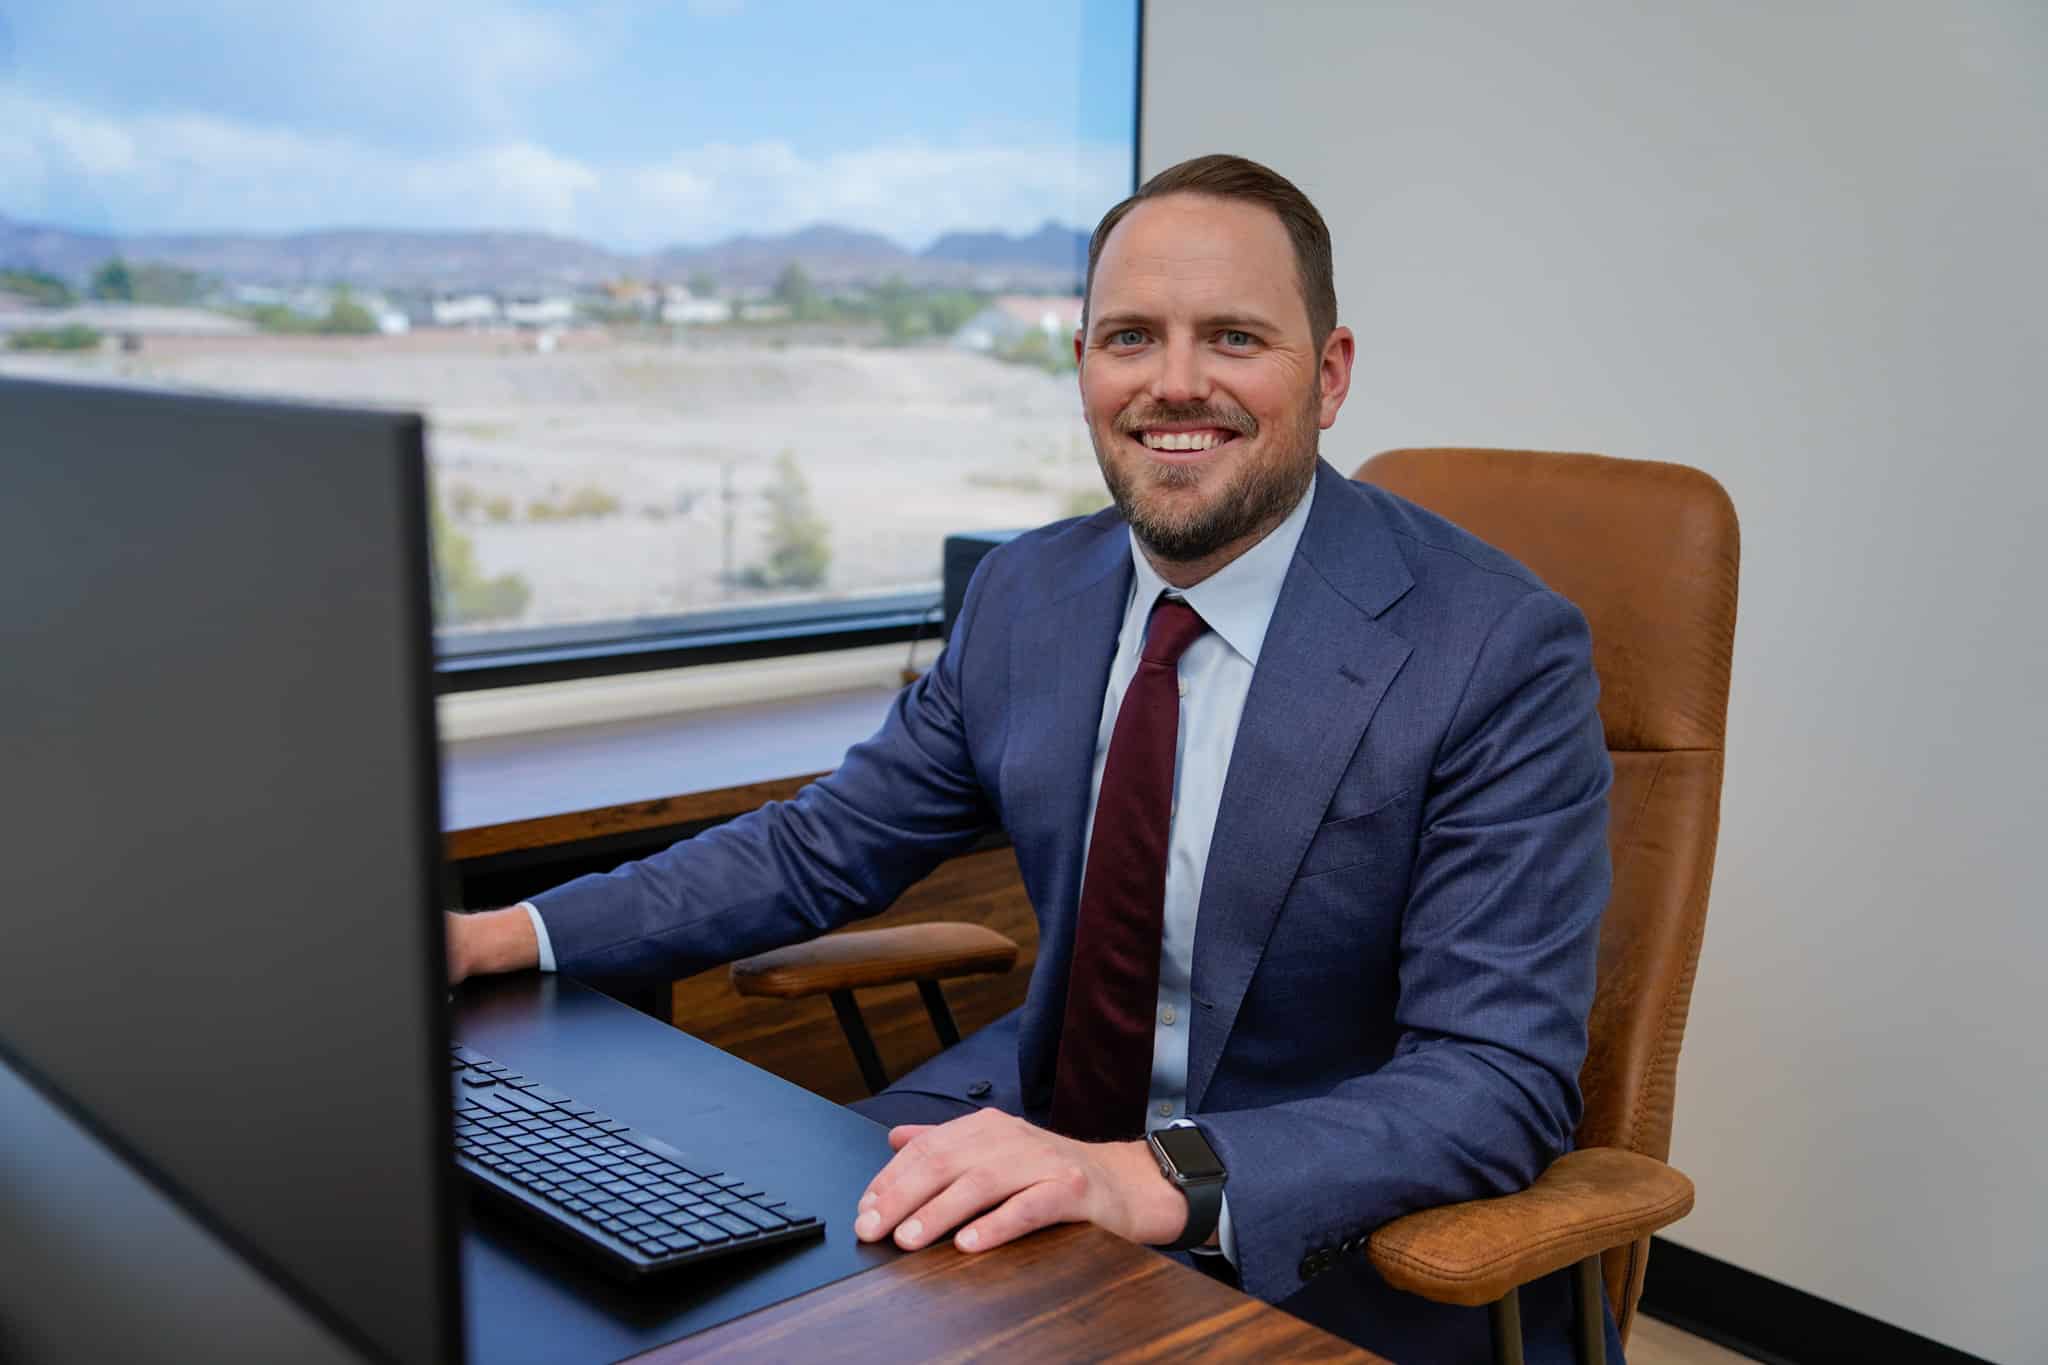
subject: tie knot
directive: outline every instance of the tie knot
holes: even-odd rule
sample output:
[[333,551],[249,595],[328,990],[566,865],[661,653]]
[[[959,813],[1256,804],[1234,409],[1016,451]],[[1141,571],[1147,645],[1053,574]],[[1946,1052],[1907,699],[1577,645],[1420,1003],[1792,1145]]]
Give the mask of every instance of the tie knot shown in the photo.
[[1183,600],[1162,597],[1153,609],[1141,655],[1143,661],[1174,668],[1190,644],[1207,632],[1208,626],[1194,609]]

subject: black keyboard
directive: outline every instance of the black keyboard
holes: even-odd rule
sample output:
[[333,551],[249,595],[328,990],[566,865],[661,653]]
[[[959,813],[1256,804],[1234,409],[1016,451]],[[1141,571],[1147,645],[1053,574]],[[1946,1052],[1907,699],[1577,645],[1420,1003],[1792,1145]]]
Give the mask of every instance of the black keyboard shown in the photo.
[[823,1235],[823,1223],[731,1173],[716,1169],[459,1044],[451,1056],[455,1163],[472,1181],[509,1201],[615,1274],[635,1278],[758,1247]]

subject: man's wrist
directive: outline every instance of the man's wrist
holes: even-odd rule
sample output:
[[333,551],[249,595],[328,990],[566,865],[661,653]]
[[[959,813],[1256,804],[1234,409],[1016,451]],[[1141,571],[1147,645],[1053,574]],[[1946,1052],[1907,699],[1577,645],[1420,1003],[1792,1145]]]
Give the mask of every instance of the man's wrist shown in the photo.
[[1134,1228],[1132,1240],[1148,1245],[1165,1245],[1177,1240],[1185,1229],[1190,1210],[1186,1195],[1166,1177],[1146,1140],[1138,1140],[1114,1144],[1125,1172]]
[[523,908],[512,907],[459,916],[460,927],[455,939],[455,965],[464,977],[534,969],[539,961],[538,945],[529,916]]

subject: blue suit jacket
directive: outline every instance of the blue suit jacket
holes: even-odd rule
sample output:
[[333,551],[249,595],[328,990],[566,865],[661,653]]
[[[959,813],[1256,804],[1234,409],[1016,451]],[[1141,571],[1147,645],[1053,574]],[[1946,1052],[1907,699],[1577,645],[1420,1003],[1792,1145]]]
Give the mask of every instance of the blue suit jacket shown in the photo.
[[[1328,1298],[1334,1307],[1306,1314],[1380,1347],[1448,1360],[1484,1346],[1484,1316],[1392,1295],[1353,1251],[1375,1226],[1416,1208],[1522,1189],[1570,1144],[1609,873],[1605,799],[1610,779],[1583,616],[1512,560],[1432,514],[1320,464],[1315,503],[1282,589],[1243,711],[1205,872],[1194,951],[1187,1107],[1226,1164],[1241,1280],[1248,1293],[1293,1307]],[[906,1077],[904,1084],[953,1096],[990,1081],[984,1101],[1041,1120],[1049,1109],[1079,893],[1092,752],[1132,568],[1126,523],[1111,511],[1024,535],[986,557],[938,664],[899,696],[881,731],[805,792],[645,860],[537,897],[562,971],[675,976],[815,935],[888,906],[903,889],[994,825],[1009,833],[1040,928],[1039,956],[1023,1008]]]

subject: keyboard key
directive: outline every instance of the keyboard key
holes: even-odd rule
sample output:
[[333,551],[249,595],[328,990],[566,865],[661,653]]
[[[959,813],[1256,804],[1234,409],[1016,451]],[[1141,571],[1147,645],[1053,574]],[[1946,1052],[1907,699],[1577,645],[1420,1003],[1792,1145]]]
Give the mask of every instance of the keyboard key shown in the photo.
[[765,1231],[774,1231],[788,1225],[788,1220],[774,1213],[752,1205],[741,1204],[732,1207],[728,1212],[741,1218]]
[[649,1204],[660,1202],[657,1197],[642,1190],[633,1190],[618,1197],[624,1201],[637,1207],[643,1207]]
[[614,1200],[607,1200],[597,1205],[599,1211],[609,1216],[615,1216],[633,1212],[633,1206],[622,1201]]
[[684,1252],[701,1245],[697,1239],[686,1234],[672,1231],[669,1235],[663,1236],[659,1242],[669,1252]]
[[733,1240],[731,1235],[722,1228],[705,1221],[698,1221],[685,1226],[683,1230],[707,1245],[718,1245]]
[[723,1212],[705,1220],[728,1232],[735,1239],[743,1239],[757,1235],[757,1230],[753,1225],[729,1212]]
[[720,1207],[706,1201],[698,1200],[692,1200],[684,1205],[685,1210],[699,1217],[709,1217],[722,1211]]
[[492,1059],[465,1046],[459,1045],[451,1045],[451,1055],[456,1059],[468,1065],[482,1065],[493,1064]]
[[659,1216],[679,1211],[678,1206],[665,1200],[655,1199],[639,1206],[645,1211]]
[[599,1225],[606,1230],[617,1234],[627,1232],[627,1225],[616,1217],[608,1217],[601,1220]]

